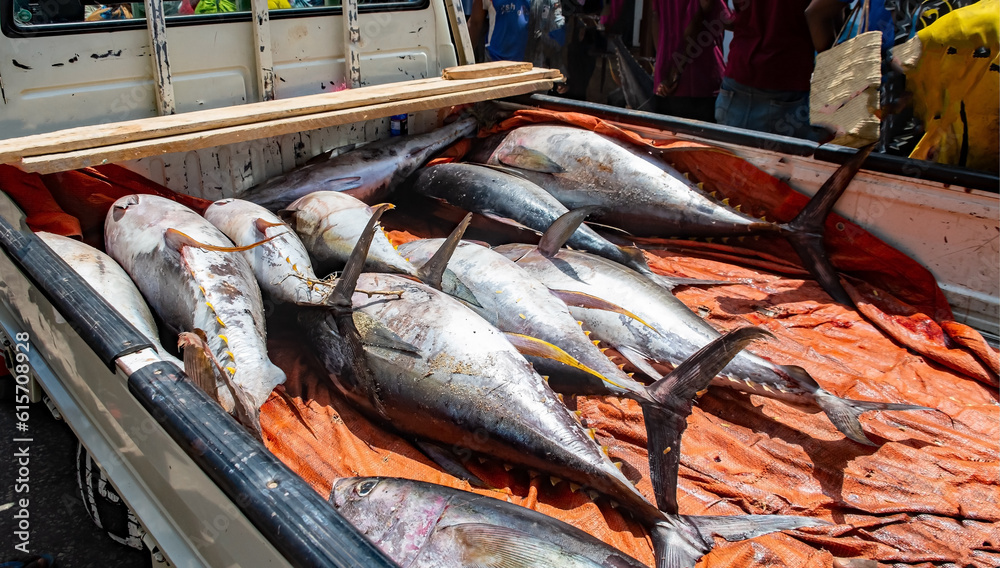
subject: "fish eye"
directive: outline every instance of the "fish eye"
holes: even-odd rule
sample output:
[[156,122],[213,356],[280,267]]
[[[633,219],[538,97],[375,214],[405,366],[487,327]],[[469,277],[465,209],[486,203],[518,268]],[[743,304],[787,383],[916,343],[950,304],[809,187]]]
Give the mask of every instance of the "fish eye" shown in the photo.
[[356,491],[358,495],[362,497],[366,496],[375,488],[379,481],[370,480],[362,483],[357,487]]

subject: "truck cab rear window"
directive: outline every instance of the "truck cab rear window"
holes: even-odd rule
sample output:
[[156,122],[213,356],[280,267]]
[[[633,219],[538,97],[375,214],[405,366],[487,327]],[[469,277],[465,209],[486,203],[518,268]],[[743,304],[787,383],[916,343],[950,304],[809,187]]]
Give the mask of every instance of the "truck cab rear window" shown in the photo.
[[[6,0],[0,3],[6,7],[2,18],[12,23],[15,29],[28,33],[42,30],[71,32],[83,25],[90,29],[96,27],[104,31],[111,29],[134,29],[136,23],[144,22],[146,15],[145,2],[132,2],[103,4],[95,0]],[[252,9],[251,0],[163,0],[164,10],[168,25],[172,25],[226,21],[249,19],[249,14]],[[339,13],[340,0],[268,0],[268,6],[273,18],[335,14]],[[359,10],[363,12],[418,8],[425,6],[426,0],[359,0]]]

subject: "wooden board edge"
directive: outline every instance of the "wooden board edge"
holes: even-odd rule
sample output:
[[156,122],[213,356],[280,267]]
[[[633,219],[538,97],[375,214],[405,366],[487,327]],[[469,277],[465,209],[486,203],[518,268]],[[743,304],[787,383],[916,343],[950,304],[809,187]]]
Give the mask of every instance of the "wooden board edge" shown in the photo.
[[550,78],[411,99],[403,102],[392,102],[242,125],[207,131],[194,132],[168,137],[24,158],[16,165],[25,172],[46,174],[83,168],[102,164],[122,162],[146,157],[223,145],[386,117],[396,114],[417,112],[439,108],[519,95],[552,89],[553,82]]
[[533,65],[528,62],[500,61],[494,61],[446,68],[442,73],[442,78],[446,80],[474,79],[500,76],[527,72],[533,70]]
[[420,97],[454,93],[464,90],[499,86],[532,80],[561,78],[560,71],[540,68],[521,73],[474,79],[447,80],[432,78],[370,86],[342,91],[214,109],[100,125],[87,126],[0,141],[0,164],[13,164],[29,157],[69,152],[144,140],[148,140],[265,121],[365,106],[377,98],[381,102],[401,102]]

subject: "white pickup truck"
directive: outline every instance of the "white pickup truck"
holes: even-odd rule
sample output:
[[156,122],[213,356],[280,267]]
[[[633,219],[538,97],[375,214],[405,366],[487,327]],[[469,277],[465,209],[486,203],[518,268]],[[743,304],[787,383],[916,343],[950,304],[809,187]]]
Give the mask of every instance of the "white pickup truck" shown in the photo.
[[[120,164],[174,190],[213,200],[233,195],[331,149],[388,137],[391,115],[407,114],[411,134],[438,127],[446,109],[458,104],[505,97],[505,104],[587,112],[644,132],[666,132],[723,146],[810,195],[852,150],[528,93],[551,88],[552,75],[486,88],[465,87],[414,102],[406,93],[450,67],[471,62],[472,52],[459,0],[397,0],[369,2],[338,4],[267,10],[266,0],[252,0],[244,11],[198,15],[167,15],[178,3],[154,0],[128,5],[133,16],[143,10],[147,18],[58,22],[59,7],[76,0],[1,0],[0,5],[0,140],[53,132],[79,139],[80,129],[176,113],[178,119],[208,108],[228,117],[266,101],[286,104],[269,117],[279,129],[245,119],[204,132],[179,133],[174,146],[150,147],[137,126],[96,152],[84,147],[61,146],[22,158],[19,166],[43,173],[109,162]],[[159,361],[145,340],[29,232],[15,203],[0,191],[0,342],[16,361],[18,346],[27,351],[30,371],[24,379],[34,401],[47,396],[134,513],[152,545],[174,566],[389,566],[393,564],[335,512],[311,488],[187,383],[155,380],[178,369]],[[969,324],[996,343],[1000,310],[1000,203],[997,176],[887,156],[871,156],[836,209],[933,271],[960,321]],[[318,94],[367,85],[369,95],[337,109],[301,111]]]

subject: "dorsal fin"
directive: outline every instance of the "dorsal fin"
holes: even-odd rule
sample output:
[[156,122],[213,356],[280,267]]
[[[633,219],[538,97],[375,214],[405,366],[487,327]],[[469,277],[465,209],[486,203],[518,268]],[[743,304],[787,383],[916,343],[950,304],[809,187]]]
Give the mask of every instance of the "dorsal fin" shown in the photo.
[[586,206],[567,212],[553,222],[543,235],[538,245],[538,250],[543,256],[550,257],[555,255],[575,232],[586,218],[601,208],[597,206]]
[[352,299],[358,279],[363,271],[367,258],[369,249],[374,237],[378,221],[384,212],[391,208],[391,204],[382,204],[373,208],[373,213],[354,248],[331,295],[331,300],[330,304],[350,311],[352,304]]
[[424,283],[440,291],[443,276],[449,262],[472,218],[473,213],[468,213],[465,217],[446,239],[441,246],[428,261],[417,270],[417,276]]

